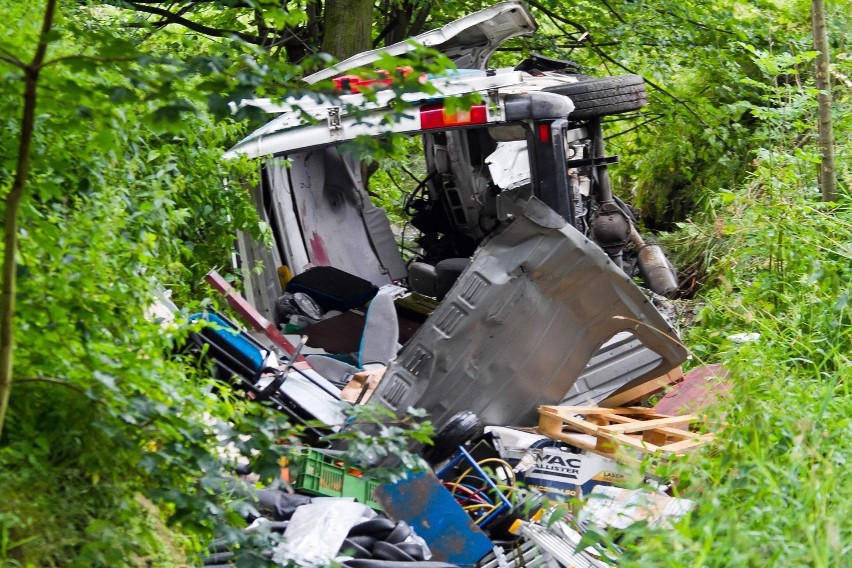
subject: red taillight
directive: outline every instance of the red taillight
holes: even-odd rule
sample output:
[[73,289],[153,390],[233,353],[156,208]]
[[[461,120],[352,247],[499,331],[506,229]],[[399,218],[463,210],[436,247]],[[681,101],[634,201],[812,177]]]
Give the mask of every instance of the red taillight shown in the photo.
[[538,132],[539,142],[546,143],[550,141],[550,129],[551,125],[548,123],[538,124]]
[[442,103],[423,105],[420,109],[421,129],[430,129],[443,128],[476,124],[483,124],[487,122],[487,114],[485,104],[480,104],[474,105],[467,109],[458,108],[453,111],[447,111]]

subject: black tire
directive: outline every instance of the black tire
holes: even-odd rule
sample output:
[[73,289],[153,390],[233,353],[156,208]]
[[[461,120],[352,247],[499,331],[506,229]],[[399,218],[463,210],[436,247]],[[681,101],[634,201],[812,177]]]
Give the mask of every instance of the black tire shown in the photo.
[[379,517],[365,521],[353,526],[348,533],[349,538],[365,535],[371,536],[379,540],[385,539],[396,527],[397,523],[386,518]]
[[424,561],[424,553],[423,548],[421,545],[414,542],[405,542],[394,545],[401,550],[405,552],[410,556],[416,561]]
[[643,78],[638,75],[626,75],[613,77],[595,78],[578,75],[579,82],[546,88],[545,91],[567,96],[571,99],[575,106],[575,110],[569,115],[569,119],[588,119],[638,110],[647,104],[647,96]]
[[463,411],[453,416],[438,432],[433,440],[433,445],[426,448],[423,452],[423,458],[431,465],[435,465],[447,459],[454,454],[459,446],[482,435],[484,431],[484,427],[476,414],[470,411]]
[[394,529],[385,539],[386,542],[396,545],[402,542],[412,534],[412,529],[403,521],[398,521]]
[[348,536],[346,540],[353,543],[358,545],[368,550],[372,548],[373,544],[379,539],[369,535],[358,535],[356,536]]
[[372,558],[372,554],[370,550],[350,539],[344,539],[343,543],[340,548],[339,553],[347,555],[353,558]]
[[417,560],[403,550],[388,542],[376,542],[372,550],[373,557],[376,559],[382,560],[406,562],[414,562]]

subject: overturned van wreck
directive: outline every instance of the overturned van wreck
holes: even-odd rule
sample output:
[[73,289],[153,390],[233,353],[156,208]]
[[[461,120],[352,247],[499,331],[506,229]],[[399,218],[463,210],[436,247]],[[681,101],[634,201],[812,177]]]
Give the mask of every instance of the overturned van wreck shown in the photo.
[[[606,168],[618,159],[605,154],[601,117],[642,108],[646,101],[641,76],[594,78],[576,74],[567,63],[535,56],[510,69],[488,69],[487,58],[504,39],[535,30],[535,24],[522,4],[507,1],[415,39],[446,53],[462,68],[431,80],[442,95],[377,90],[375,100],[368,101],[351,78],[341,82],[337,100],[250,101],[276,117],[228,152],[261,159],[262,177],[253,194],[260,214],[273,230],[272,249],[240,235],[239,259],[247,269],[262,261],[262,271],[245,270],[247,298],[261,314],[291,333],[307,335],[313,352],[306,361],[333,384],[373,365],[387,367],[371,398],[392,409],[425,408],[439,426],[461,411],[474,411],[486,425],[532,425],[540,404],[595,404],[612,394],[667,373],[687,356],[671,328],[626,271],[625,247],[641,243],[630,209],[612,195]],[[416,258],[405,261],[386,212],[370,201],[360,164],[346,149],[356,136],[383,137],[392,132],[421,138],[426,172],[422,179],[412,183],[404,210],[419,234]],[[674,288],[672,269],[659,249],[642,245],[637,263],[650,288],[664,294]],[[399,55],[413,48],[409,42],[358,55],[308,79],[310,83],[369,66],[384,53]],[[391,99],[401,95],[412,109],[393,123],[384,120]],[[479,94],[482,102],[463,110],[445,101],[458,94]],[[361,307],[372,298],[384,298],[376,309]]]

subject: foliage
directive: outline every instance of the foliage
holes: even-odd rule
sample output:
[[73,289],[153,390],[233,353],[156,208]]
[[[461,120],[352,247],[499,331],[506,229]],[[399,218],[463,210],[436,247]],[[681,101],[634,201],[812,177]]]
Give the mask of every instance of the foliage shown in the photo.
[[[168,284],[182,304],[198,294],[199,276],[213,265],[228,263],[235,229],[258,231],[257,219],[246,192],[239,187],[221,188],[227,173],[248,174],[245,164],[223,164],[220,153],[240,136],[244,126],[221,117],[229,98],[255,91],[274,69],[255,58],[256,51],[235,41],[203,42],[165,31],[155,39],[118,25],[116,10],[67,2],[60,4],[39,81],[31,172],[21,206],[17,270],[15,375],[7,424],[0,447],[2,558],[9,565],[65,566],[174,565],[196,552],[213,531],[240,520],[219,495],[229,466],[219,461],[219,441],[233,440],[246,457],[261,447],[266,460],[275,463],[274,443],[289,427],[260,408],[245,408],[220,387],[215,397],[192,367],[166,359],[182,334],[155,326],[145,315],[157,289]],[[7,196],[14,176],[20,131],[21,69],[15,62],[33,51],[43,5],[3,1],[1,9],[9,22],[0,38],[0,107],[7,134],[0,143],[0,194]]]
[[[209,41],[170,26],[155,26],[156,34],[138,26],[135,17],[111,6],[61,3],[37,86],[39,96],[30,174],[20,212],[20,245],[17,256],[16,336],[14,392],[0,451],[0,481],[4,494],[1,527],[3,559],[14,565],[173,565],[194,554],[212,533],[234,540],[242,539],[237,502],[221,494],[229,481],[228,464],[220,462],[221,445],[231,443],[239,454],[251,459],[265,480],[276,474],[276,441],[299,433],[262,407],[245,407],[224,388],[206,386],[207,370],[167,358],[186,331],[161,329],[145,315],[158,290],[168,286],[179,304],[189,304],[206,293],[199,280],[208,269],[229,263],[236,229],[262,234],[245,186],[221,183],[226,176],[252,183],[251,163],[222,163],[221,154],[245,133],[247,110],[230,117],[227,103],[249,96],[277,95],[305,69],[278,61],[272,54],[234,37]],[[22,24],[4,30],[0,104],[9,135],[0,142],[2,195],[6,195],[15,173],[16,141],[20,135],[21,65],[36,40],[41,6],[3,2],[4,15]],[[447,60],[418,53],[416,72],[393,88],[423,90],[418,73],[443,69]],[[248,548],[242,564],[265,563]],[[56,515],[60,503],[75,514]],[[305,92],[299,85],[288,94]]]
[[[778,55],[810,51],[808,3],[796,1],[749,3],[724,0],[672,3],[655,0],[640,2],[575,2],[569,11],[558,2],[534,0],[529,3],[541,27],[538,35],[520,42],[520,51],[544,51],[545,55],[577,60],[586,74],[601,75],[636,73],[644,76],[649,93],[649,105],[635,116],[617,116],[605,124],[610,152],[620,154],[623,162],[610,170],[616,190],[640,209],[643,221],[652,229],[668,229],[693,213],[702,212],[707,200],[717,191],[737,188],[749,169],[749,152],[758,141],[754,137],[760,119],[745,111],[744,103],[759,104],[763,88],[777,85],[756,68],[752,57],[753,49]],[[845,16],[839,4],[831,9],[832,35],[843,38]],[[801,60],[797,71],[808,73],[806,60]]]
[[[811,53],[774,53],[753,49],[753,65],[771,79],[786,78],[769,89],[764,82],[751,82],[757,102],[745,106],[760,122],[755,135],[762,143],[754,152],[753,171],[743,183],[710,199],[708,218],[684,224],[668,241],[685,247],[711,265],[707,285],[700,297],[702,306],[686,338],[697,361],[721,361],[734,381],[731,395],[715,409],[718,442],[711,451],[675,466],[672,471],[684,496],[697,501],[695,511],[673,531],[653,532],[641,528],[624,535],[625,565],[708,566],[750,565],[841,566],[849,556],[852,527],[847,512],[852,505],[846,488],[852,480],[846,465],[852,452],[849,435],[852,334],[852,195],[846,192],[838,204],[822,204],[815,177],[817,154],[813,141],[815,93],[797,72],[800,64],[813,58]],[[849,134],[838,139],[840,153],[850,151]],[[836,99],[841,109],[849,103],[848,91]],[[694,242],[697,234],[707,237],[703,243]],[[756,338],[742,343],[742,333]]]
[[399,417],[391,410],[376,404],[354,405],[347,409],[346,427],[339,432],[328,436],[329,440],[346,440],[346,459],[354,467],[367,470],[369,477],[386,482],[392,482],[401,479],[407,471],[420,471],[428,468],[426,462],[418,455],[412,451],[412,446],[431,444],[431,439],[436,433],[422,410],[409,408],[403,416]]
[[[735,194],[718,214],[731,217],[724,237],[730,239],[719,286],[704,292],[697,325],[686,338],[697,360],[723,362],[734,381],[733,391],[716,413],[723,413],[713,451],[680,466],[670,473],[679,479],[683,496],[697,501],[696,511],[674,531],[650,534],[640,531],[624,544],[633,565],[693,566],[770,565],[840,566],[848,554],[852,529],[847,512],[852,505],[846,488],[852,480],[846,464],[852,451],[849,434],[851,395],[847,378],[852,375],[852,320],[849,299],[852,294],[852,212],[848,198],[834,209],[823,206],[812,186],[807,195],[765,186]],[[758,173],[765,183],[782,179],[797,167],[784,172],[775,168]],[[735,334],[755,332],[757,339],[743,344],[734,341]]]

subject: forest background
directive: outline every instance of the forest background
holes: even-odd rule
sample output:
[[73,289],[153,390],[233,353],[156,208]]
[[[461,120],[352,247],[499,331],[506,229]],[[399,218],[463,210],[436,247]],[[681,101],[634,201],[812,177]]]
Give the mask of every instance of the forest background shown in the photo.
[[[174,340],[145,317],[158,286],[169,288],[180,305],[192,307],[211,301],[200,277],[211,268],[229,268],[235,230],[264,235],[243,188],[221,181],[252,175],[252,164],[224,164],[220,154],[263,119],[228,111],[231,100],[302,92],[299,77],[338,58],[429,30],[491,3],[467,1],[377,0],[37,1],[0,0],[0,121],[0,195],[4,217],[4,273],[0,394],[0,566],[188,566],[213,535],[239,534],[239,504],[219,496],[227,475],[216,456],[217,441],[232,441],[266,475],[273,471],[282,419],[219,389],[209,390],[207,374],[171,354]],[[575,60],[592,75],[639,73],[647,79],[651,102],[643,111],[607,124],[608,143],[623,159],[613,171],[617,194],[639,207],[642,221],[666,247],[680,271],[691,322],[683,331],[694,365],[718,361],[730,370],[735,388],[716,411],[725,419],[712,450],[673,466],[671,473],[698,506],[674,531],[638,529],[626,535],[624,566],[841,566],[852,545],[850,379],[852,267],[852,111],[851,5],[827,1],[838,195],[832,204],[820,200],[810,1],[662,0],[528,1],[540,27],[536,35],[511,41],[495,58],[509,63],[531,52]],[[388,203],[400,199],[399,189],[379,172],[373,192]],[[263,565],[261,559],[246,553],[243,565]]]

